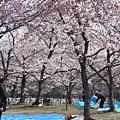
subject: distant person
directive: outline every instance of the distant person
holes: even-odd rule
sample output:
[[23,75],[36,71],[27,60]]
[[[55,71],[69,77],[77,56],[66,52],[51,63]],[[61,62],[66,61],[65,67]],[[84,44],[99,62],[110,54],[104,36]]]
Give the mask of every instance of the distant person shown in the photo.
[[80,120],[80,117],[77,115],[65,115],[65,120]]
[[[83,120],[85,118],[83,116],[75,115],[65,115],[65,120]],[[96,119],[90,118],[87,120],[94,120]]]
[[100,93],[98,91],[97,93],[96,91],[95,96],[97,96],[98,100],[97,98],[96,104],[100,99],[100,103],[99,107],[102,108],[103,108],[104,102],[106,101],[106,97]]
[[3,79],[5,78],[0,78],[0,120],[1,120],[1,118],[2,112],[6,111],[6,102],[5,89],[7,85],[7,80]]
[[82,95],[83,103],[85,101],[85,97],[84,90],[82,91]]

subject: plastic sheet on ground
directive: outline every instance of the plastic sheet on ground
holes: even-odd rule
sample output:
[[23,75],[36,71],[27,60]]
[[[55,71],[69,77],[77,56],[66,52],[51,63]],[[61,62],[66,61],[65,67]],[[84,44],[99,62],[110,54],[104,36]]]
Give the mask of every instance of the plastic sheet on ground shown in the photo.
[[80,101],[77,101],[76,104],[76,108],[84,108],[84,102]]
[[119,101],[115,101],[114,103],[115,111],[118,113],[120,113],[120,102]]
[[[109,108],[98,108],[98,110],[96,111],[101,112],[107,112],[111,109]],[[115,108],[115,112],[120,113],[120,108]]]
[[64,115],[60,114],[3,114],[1,120],[64,120]]
[[98,108],[99,106],[99,104],[97,103],[90,102],[90,107],[93,108]]
[[[120,102],[119,101],[115,101],[114,104],[115,111],[118,113],[120,113]],[[98,108],[98,112],[108,112],[109,108],[110,110],[110,105],[108,104],[106,104],[105,108]]]
[[90,107],[93,108],[98,108],[99,106],[99,104],[95,102],[99,99],[94,95],[91,97],[90,103]]
[[98,110],[96,111],[101,112],[107,112],[111,109],[109,108],[98,108]]
[[115,112],[120,113],[120,108],[115,108]]
[[115,109],[116,108],[120,108],[120,102],[119,101],[115,101],[114,104]]
[[[76,108],[84,108],[84,102],[80,101],[77,101],[76,104]],[[98,108],[99,106],[99,104],[98,103],[90,102],[90,107],[93,108]]]
[[[91,97],[90,103],[90,107],[93,108],[98,108],[99,106],[98,102],[97,104],[96,102],[98,98],[94,95]],[[82,101],[77,101],[76,104],[76,108],[84,108],[84,102]]]
[[[84,108],[84,102],[80,101],[77,101],[76,104],[76,108]],[[99,106],[99,104],[97,103],[95,103],[91,101],[90,103],[90,107],[93,108],[98,108]]]

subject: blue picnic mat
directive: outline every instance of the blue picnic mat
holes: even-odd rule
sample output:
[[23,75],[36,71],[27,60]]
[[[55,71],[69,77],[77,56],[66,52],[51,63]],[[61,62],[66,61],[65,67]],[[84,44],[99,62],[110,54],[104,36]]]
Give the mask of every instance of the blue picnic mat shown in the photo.
[[[105,108],[98,108],[98,110],[96,111],[101,112],[108,112],[110,109],[110,104],[106,104]],[[120,102],[119,101],[115,101],[114,104],[114,108],[117,113],[120,113]]]
[[64,120],[64,115],[60,114],[3,114],[1,120]]

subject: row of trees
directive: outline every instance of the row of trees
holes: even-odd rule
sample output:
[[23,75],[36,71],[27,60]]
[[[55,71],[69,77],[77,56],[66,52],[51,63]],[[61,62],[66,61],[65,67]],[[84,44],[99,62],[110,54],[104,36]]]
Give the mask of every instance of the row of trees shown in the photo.
[[[38,91],[37,97],[37,101],[39,101],[43,88],[43,84],[48,90],[48,87],[52,88],[61,84],[65,86],[68,95],[69,103],[71,103],[71,94],[72,90],[76,84],[81,81],[84,91],[86,95],[85,97],[84,118],[86,120],[90,119],[89,100],[89,82],[91,83],[92,79],[99,78],[104,81],[107,85],[109,90],[110,111],[114,111],[113,100],[113,91],[114,85],[119,82],[120,65],[119,61],[120,55],[120,42],[119,37],[120,33],[119,29],[120,25],[119,20],[119,2],[115,0],[88,0],[84,1],[70,0],[60,0],[55,1],[51,0],[23,0],[10,0],[6,1],[0,3],[0,40],[1,44],[0,49],[1,60],[0,67],[1,75],[9,79],[11,84],[13,85],[13,94],[16,88],[16,84],[21,86],[20,92],[21,94],[20,98],[20,102],[24,102],[24,94],[26,86],[28,85],[30,89],[35,89]],[[33,81],[36,81],[37,84],[32,86]],[[44,84],[49,83],[49,86],[48,86]],[[65,84],[66,79],[68,84]]]

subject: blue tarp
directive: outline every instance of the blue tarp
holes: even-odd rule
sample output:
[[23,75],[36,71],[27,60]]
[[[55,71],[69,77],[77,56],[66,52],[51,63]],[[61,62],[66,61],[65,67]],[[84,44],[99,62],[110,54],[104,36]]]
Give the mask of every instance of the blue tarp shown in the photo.
[[99,99],[94,95],[91,97],[90,103],[90,107],[93,108],[98,108],[99,105],[97,105],[99,104],[95,102]]
[[[97,108],[98,106],[98,104],[95,104],[95,103],[97,99],[93,96],[91,99],[90,103],[90,107],[93,108]],[[98,108],[98,110],[96,111],[101,112],[108,112],[110,109],[110,105],[108,104],[106,104],[105,108]],[[115,101],[117,102],[114,102],[114,107],[116,112],[119,113],[120,113],[120,102],[119,101]],[[77,101],[76,104],[76,108],[84,108],[84,102],[80,101]]]
[[108,112],[110,108],[98,108],[98,110],[96,111],[101,112]]
[[[119,101],[115,101],[114,104],[115,111],[118,113],[120,113],[120,102]],[[108,104],[106,104],[105,108],[98,108],[98,112],[108,112],[109,108],[110,110],[110,105]]]
[[84,108],[84,102],[80,101],[77,101],[76,104],[76,108]]
[[[97,102],[96,104],[96,102],[98,98],[94,95],[91,97],[90,103],[90,107],[93,108],[97,108],[99,106]],[[77,101],[76,103],[76,107],[79,108],[84,108],[84,102],[82,101]]]
[[[111,109],[109,108],[98,108],[98,110],[96,111],[101,112],[107,112]],[[115,108],[115,111],[118,113],[120,113],[120,108]]]
[[105,108],[110,108],[110,105],[108,104],[106,104]]
[[97,96],[93,95],[91,98],[90,102],[96,103],[97,99],[98,100]]
[[64,115],[60,114],[8,114],[4,115],[3,113],[1,120],[64,120]]
[[120,108],[120,102],[119,101],[115,101],[114,104],[115,109],[116,108]]
[[120,108],[115,108],[115,111],[118,113],[120,113]]

